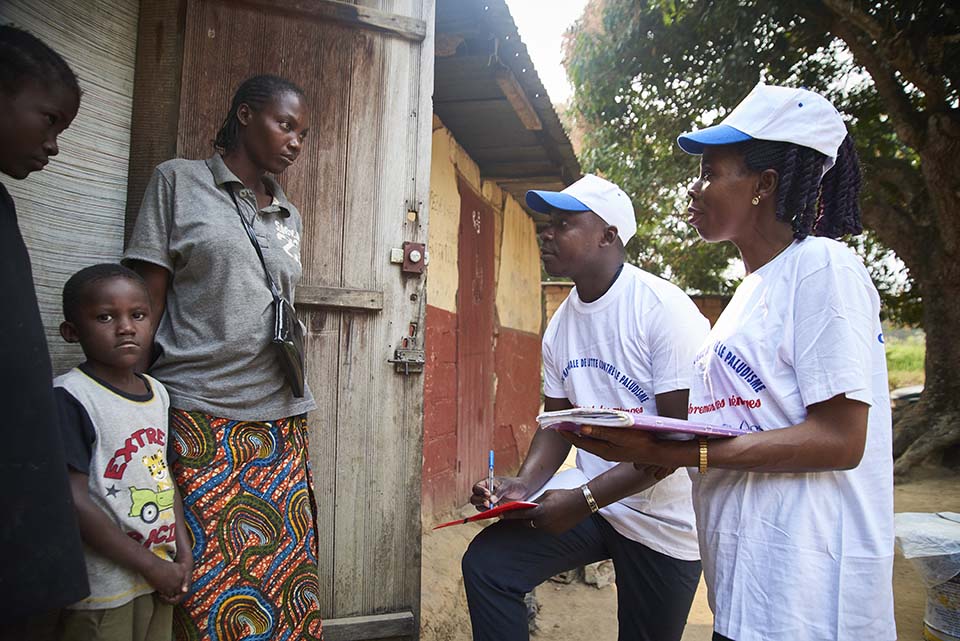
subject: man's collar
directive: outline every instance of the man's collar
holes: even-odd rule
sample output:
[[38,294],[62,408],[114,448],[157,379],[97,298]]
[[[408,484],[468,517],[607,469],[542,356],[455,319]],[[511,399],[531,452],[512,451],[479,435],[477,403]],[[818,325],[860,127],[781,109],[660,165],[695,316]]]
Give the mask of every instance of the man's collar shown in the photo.
[[[212,174],[217,185],[222,186],[235,183],[239,184],[243,189],[243,183],[227,166],[219,153],[216,153],[205,161]],[[277,203],[283,216],[289,216],[292,211],[292,207],[281,187],[272,177],[265,175],[264,179],[269,191]],[[271,203],[266,209],[272,206]]]

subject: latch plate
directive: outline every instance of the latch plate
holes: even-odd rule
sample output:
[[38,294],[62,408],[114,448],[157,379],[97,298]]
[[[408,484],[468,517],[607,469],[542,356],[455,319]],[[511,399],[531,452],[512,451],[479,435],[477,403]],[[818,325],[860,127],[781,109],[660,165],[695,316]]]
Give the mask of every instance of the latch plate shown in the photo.
[[403,261],[401,269],[403,273],[414,274],[422,274],[425,267],[425,245],[422,243],[404,242],[402,246],[403,252]]
[[394,364],[396,372],[401,374],[408,375],[412,373],[419,373],[423,372],[425,361],[425,353],[423,349],[397,348],[394,353],[394,358],[387,361]]

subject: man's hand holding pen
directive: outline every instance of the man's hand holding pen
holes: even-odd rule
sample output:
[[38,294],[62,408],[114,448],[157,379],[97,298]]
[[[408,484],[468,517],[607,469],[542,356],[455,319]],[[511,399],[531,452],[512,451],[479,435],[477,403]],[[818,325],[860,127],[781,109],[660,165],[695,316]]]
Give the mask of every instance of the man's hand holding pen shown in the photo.
[[519,477],[494,477],[492,493],[488,487],[489,479],[484,479],[473,486],[470,502],[481,511],[491,508],[501,501],[506,500],[523,500],[529,495],[530,491]]

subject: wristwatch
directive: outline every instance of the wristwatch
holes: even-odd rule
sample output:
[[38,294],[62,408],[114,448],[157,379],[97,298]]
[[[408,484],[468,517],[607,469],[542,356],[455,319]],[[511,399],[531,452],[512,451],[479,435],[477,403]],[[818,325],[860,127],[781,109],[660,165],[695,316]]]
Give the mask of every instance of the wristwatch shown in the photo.
[[699,448],[699,461],[698,470],[701,475],[705,475],[707,473],[708,463],[708,455],[707,438],[698,438]]

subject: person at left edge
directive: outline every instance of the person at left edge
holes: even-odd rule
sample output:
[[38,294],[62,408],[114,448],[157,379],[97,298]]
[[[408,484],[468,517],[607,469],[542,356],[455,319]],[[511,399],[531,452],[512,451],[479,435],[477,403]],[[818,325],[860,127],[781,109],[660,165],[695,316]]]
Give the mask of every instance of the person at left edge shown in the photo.
[[[60,609],[85,597],[89,591],[79,531],[71,497],[53,395],[51,362],[34,286],[29,255],[20,231],[13,199],[0,182],[0,340],[0,405],[3,409],[2,446],[0,450],[0,513],[4,517],[0,526],[0,639],[32,640],[41,641],[52,638]],[[59,151],[57,137],[71,124],[79,109],[80,91],[75,74],[61,56],[33,35],[11,26],[0,27],[0,173],[19,181],[44,168]]]

